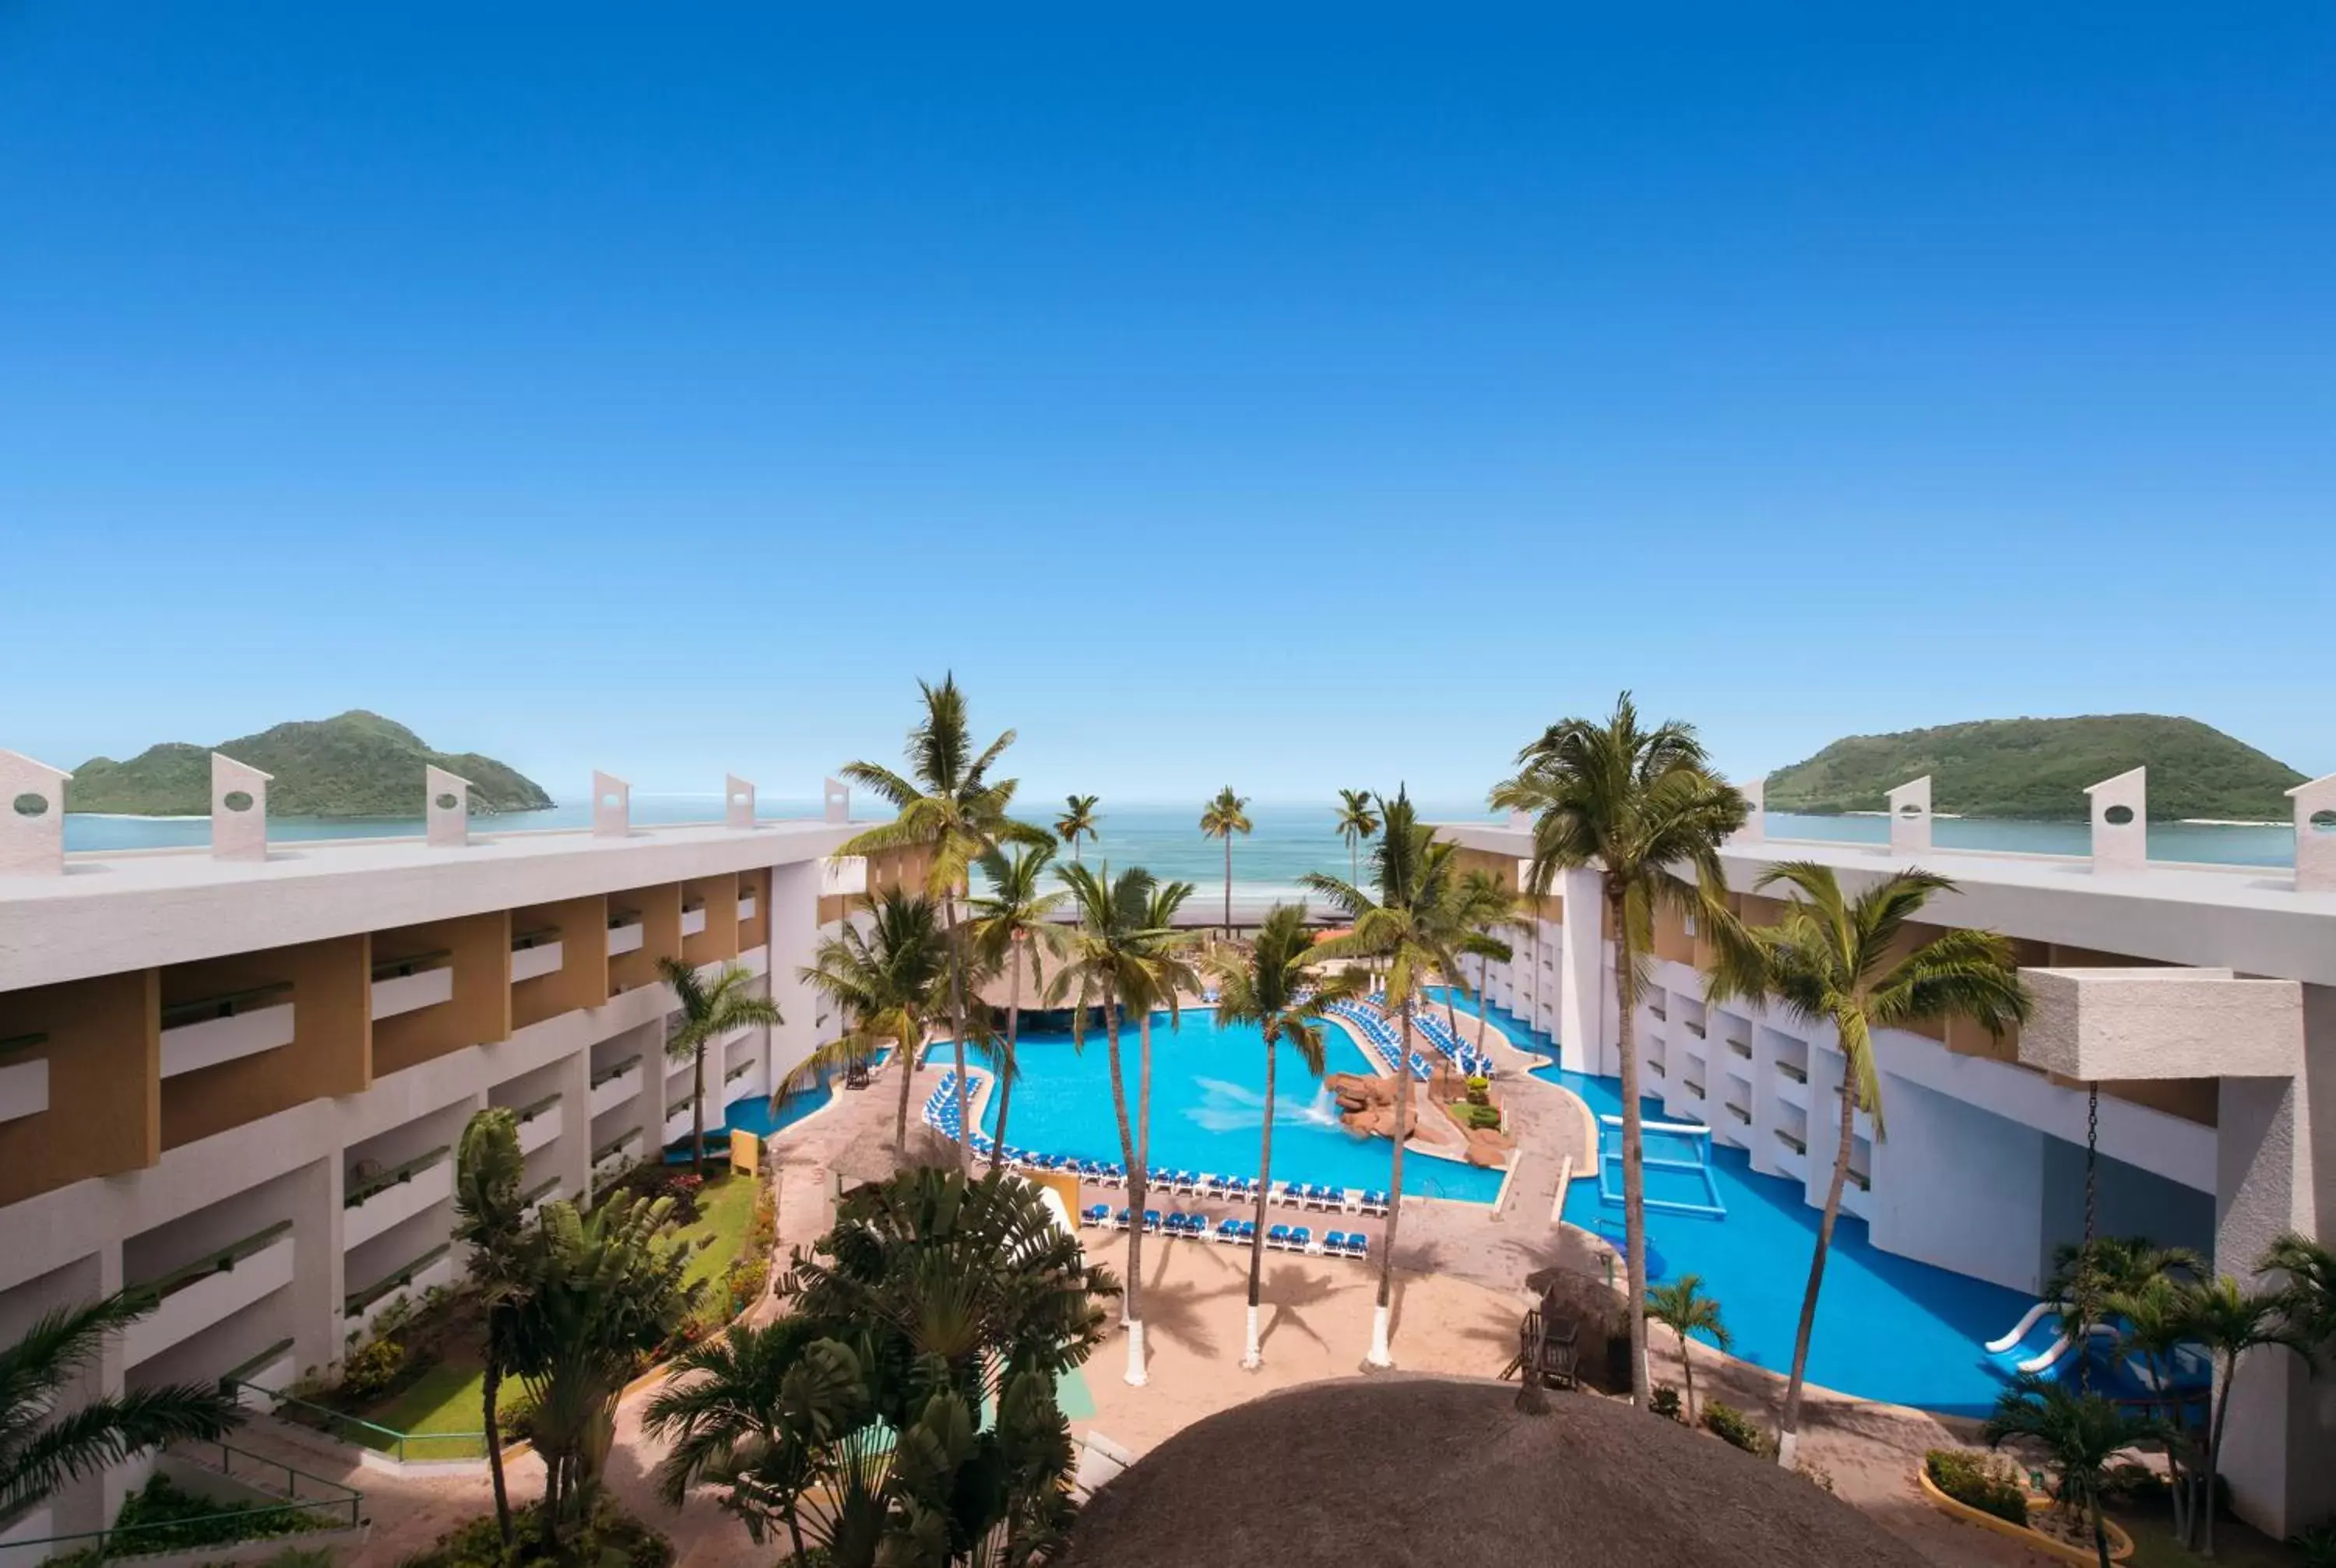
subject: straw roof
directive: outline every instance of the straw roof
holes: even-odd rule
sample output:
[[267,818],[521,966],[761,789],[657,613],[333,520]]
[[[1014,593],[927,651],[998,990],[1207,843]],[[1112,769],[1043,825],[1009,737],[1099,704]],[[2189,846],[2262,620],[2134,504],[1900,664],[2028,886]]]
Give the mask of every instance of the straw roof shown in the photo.
[[1315,1384],[1233,1407],[1178,1432],[1097,1493],[1076,1524],[1062,1568],[1182,1568],[1192,1564],[1337,1568],[1417,1563],[1446,1568],[1547,1563],[1633,1568],[1722,1563],[1740,1568],[1896,1568],[1911,1557],[1904,1544],[1807,1480],[1701,1435],[1601,1397],[1552,1393],[1547,1417],[1519,1415],[1513,1386],[1425,1378],[1379,1377]]

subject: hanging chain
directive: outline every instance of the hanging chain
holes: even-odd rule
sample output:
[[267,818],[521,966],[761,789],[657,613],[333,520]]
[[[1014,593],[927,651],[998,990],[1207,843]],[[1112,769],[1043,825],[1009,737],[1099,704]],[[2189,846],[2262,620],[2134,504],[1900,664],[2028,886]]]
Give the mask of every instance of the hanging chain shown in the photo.
[[2099,1091],[2097,1084],[2088,1084],[2088,1099],[2084,1238],[2088,1247],[2097,1236],[2098,1119],[2099,1114]]

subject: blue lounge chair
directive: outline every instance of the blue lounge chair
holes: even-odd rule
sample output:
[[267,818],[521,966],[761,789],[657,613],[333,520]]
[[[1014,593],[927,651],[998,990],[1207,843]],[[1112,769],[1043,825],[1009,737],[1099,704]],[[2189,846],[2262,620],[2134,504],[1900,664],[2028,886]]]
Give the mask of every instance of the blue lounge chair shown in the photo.
[[1102,1204],[1096,1204],[1089,1207],[1084,1212],[1086,1223],[1091,1226],[1099,1225],[1105,1222],[1108,1217],[1109,1213],[1108,1206]]
[[1291,1234],[1290,1227],[1284,1223],[1274,1223],[1267,1232],[1266,1244],[1270,1249],[1286,1250]]
[[1125,1231],[1130,1227],[1131,1213],[1128,1208],[1123,1207],[1117,1210],[1114,1223],[1116,1229]]
[[1348,1255],[1358,1260],[1367,1260],[1369,1254],[1368,1236],[1360,1233],[1354,1233],[1349,1236],[1348,1241]]
[[1237,1241],[1240,1233],[1240,1221],[1229,1218],[1219,1222],[1214,1232],[1217,1242],[1227,1242]]
[[1146,1209],[1144,1213],[1143,1222],[1146,1233],[1158,1232],[1162,1227],[1162,1216],[1160,1211],[1153,1209]]
[[1244,1220],[1239,1222],[1239,1239],[1245,1243],[1253,1241],[1256,1235],[1256,1225],[1253,1221]]
[[1339,1231],[1331,1231],[1324,1238],[1323,1246],[1326,1253],[1332,1255],[1342,1255],[1345,1250],[1347,1240],[1346,1232]]
[[1291,1250],[1301,1251],[1309,1250],[1312,1244],[1312,1233],[1309,1227],[1301,1225],[1292,1228],[1289,1240]]

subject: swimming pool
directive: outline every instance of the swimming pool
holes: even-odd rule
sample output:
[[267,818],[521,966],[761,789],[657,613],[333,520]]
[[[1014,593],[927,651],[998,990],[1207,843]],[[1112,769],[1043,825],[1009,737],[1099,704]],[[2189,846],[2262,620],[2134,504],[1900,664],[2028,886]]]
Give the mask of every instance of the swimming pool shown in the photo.
[[[1993,1358],[1984,1345],[2016,1325],[2035,1298],[1881,1251],[1870,1244],[1864,1222],[1844,1213],[1837,1221],[1818,1309],[1807,1373],[1810,1381],[1845,1394],[1953,1414],[1985,1415],[2006,1383],[2017,1352]],[[1649,1276],[1658,1283],[1693,1271],[1721,1306],[1737,1358],[1788,1375],[1803,1292],[1821,1213],[1803,1201],[1801,1183],[1753,1172],[1746,1152],[1715,1141],[1709,1175],[1728,1213],[1719,1220],[1675,1212],[1650,1212],[1647,1218]],[[1568,1192],[1564,1219],[1621,1245],[1621,1210],[1602,1203],[1596,1183],[1577,1179]],[[1533,1074],[1579,1094],[1595,1115],[1621,1114],[1620,1080],[1567,1072],[1552,1066]],[[1490,1019],[1514,1041],[1554,1057],[1555,1043],[1495,1006]],[[1660,1102],[1641,1098],[1642,1114],[1651,1120],[1666,1119]]]
[[[1253,1175],[1258,1162],[1265,1069],[1263,1035],[1254,1024],[1221,1024],[1212,1010],[1190,1008],[1173,1029],[1164,1013],[1154,1015],[1151,1167]],[[1122,1157],[1109,1086],[1108,1047],[1099,1030],[1089,1034],[1082,1052],[1066,1031],[1025,1029],[1017,1045],[1020,1076],[1012,1093],[1008,1132],[1013,1144],[1040,1152],[1113,1162]],[[1273,1176],[1353,1189],[1387,1186],[1389,1142],[1350,1133],[1340,1124],[1334,1101],[1286,1043],[1278,1048]],[[1414,1152],[1404,1162],[1406,1193],[1489,1203],[1497,1195],[1504,1173]],[[1325,1030],[1326,1067],[1329,1072],[1370,1073],[1360,1050],[1342,1030]],[[1141,1051],[1134,1028],[1123,1031],[1121,1057],[1133,1116]],[[998,1097],[993,1090],[982,1113],[983,1130],[995,1137]],[[944,1063],[951,1054],[946,1043],[929,1049],[928,1061]]]
[[[709,1149],[719,1144],[726,1153],[728,1134],[740,1130],[765,1138],[798,1123],[830,1104],[835,1091],[823,1073],[813,1086],[787,1096],[775,1111],[768,1096],[759,1094],[748,1096],[727,1105],[722,1122],[710,1125],[705,1129]],[[692,1139],[687,1135],[667,1146],[664,1156],[666,1163],[686,1162],[691,1158]],[[875,1057],[875,1063],[880,1066],[890,1055],[889,1050]]]

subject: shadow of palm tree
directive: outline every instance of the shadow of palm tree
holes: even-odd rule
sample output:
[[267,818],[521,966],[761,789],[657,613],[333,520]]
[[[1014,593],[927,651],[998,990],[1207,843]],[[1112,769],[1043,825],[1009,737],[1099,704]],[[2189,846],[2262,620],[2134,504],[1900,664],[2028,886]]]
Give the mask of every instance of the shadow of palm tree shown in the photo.
[[1260,1305],[1270,1309],[1270,1317],[1260,1333],[1260,1347],[1268,1345],[1285,1322],[1297,1333],[1327,1349],[1328,1342],[1309,1322],[1303,1310],[1336,1298],[1339,1290],[1329,1273],[1310,1270],[1300,1264],[1280,1264],[1265,1276],[1260,1284]]
[[1210,1329],[1203,1303],[1215,1298],[1216,1292],[1205,1290],[1194,1281],[1182,1279],[1158,1281],[1146,1289],[1142,1304],[1147,1339],[1163,1338],[1178,1344],[1198,1356],[1214,1357],[1219,1344]]

